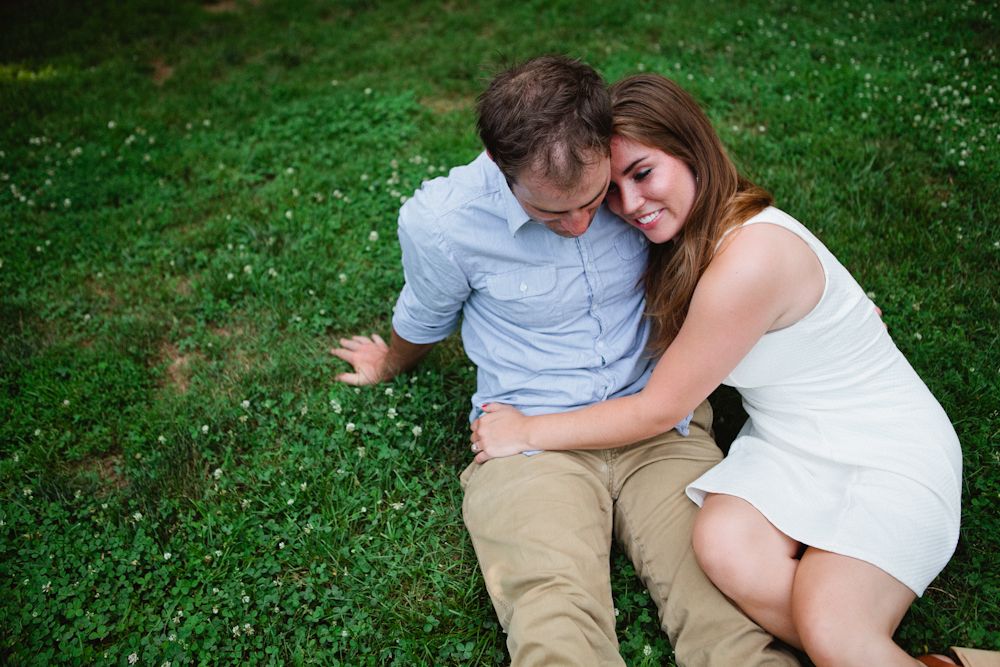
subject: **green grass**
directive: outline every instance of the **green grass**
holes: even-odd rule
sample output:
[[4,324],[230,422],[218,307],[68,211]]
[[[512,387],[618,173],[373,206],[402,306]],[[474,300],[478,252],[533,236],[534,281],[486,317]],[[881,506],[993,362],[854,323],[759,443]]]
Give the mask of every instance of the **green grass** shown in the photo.
[[[817,232],[883,308],[890,333],[955,421],[966,455],[963,530],[954,560],[903,621],[897,640],[914,652],[955,644],[1000,649],[1000,473],[998,467],[1000,234],[997,230],[1000,125],[996,7],[972,2],[837,3],[829,8],[780,2],[606,3],[583,9],[575,2],[384,3],[246,0],[204,6],[195,2],[18,0],[0,5],[0,592],[0,659],[8,663],[180,663],[504,664],[505,646],[461,522],[458,474],[467,461],[465,414],[475,378],[455,339],[439,347],[418,371],[377,388],[356,390],[331,382],[341,365],[326,352],[339,335],[386,330],[402,275],[394,229],[396,208],[424,180],[477,154],[472,102],[489,74],[504,61],[554,50],[584,57],[612,80],[641,69],[673,75],[704,103],[741,169],[775,193],[779,204]],[[628,665],[666,665],[671,653],[652,604],[623,556],[614,556],[613,574],[622,652]],[[718,394],[720,440],[731,438],[741,416],[730,394]]]

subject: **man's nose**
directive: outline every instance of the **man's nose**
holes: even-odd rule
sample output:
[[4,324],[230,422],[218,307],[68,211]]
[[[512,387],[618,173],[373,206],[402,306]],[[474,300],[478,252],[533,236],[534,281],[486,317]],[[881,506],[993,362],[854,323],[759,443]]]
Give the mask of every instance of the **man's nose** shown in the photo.
[[564,221],[563,226],[566,231],[574,236],[579,236],[586,232],[588,228],[592,218],[589,212],[585,210],[579,210],[568,214]]

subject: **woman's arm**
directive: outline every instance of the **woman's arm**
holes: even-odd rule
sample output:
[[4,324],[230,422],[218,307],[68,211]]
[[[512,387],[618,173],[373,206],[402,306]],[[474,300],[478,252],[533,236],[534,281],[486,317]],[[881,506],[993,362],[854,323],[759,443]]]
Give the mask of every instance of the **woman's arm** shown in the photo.
[[[733,234],[707,268],[694,293],[688,314],[680,332],[659,361],[645,388],[636,394],[598,403],[576,411],[529,417],[508,406],[486,406],[484,415],[473,423],[471,440],[476,446],[478,462],[529,450],[592,449],[623,446],[669,430],[706,398],[736,366],[764,333],[784,323],[789,313],[800,313],[796,320],[812,308],[822,291],[822,269],[811,250],[794,234],[772,225],[752,225]],[[820,290],[801,288],[815,282],[818,273]]]

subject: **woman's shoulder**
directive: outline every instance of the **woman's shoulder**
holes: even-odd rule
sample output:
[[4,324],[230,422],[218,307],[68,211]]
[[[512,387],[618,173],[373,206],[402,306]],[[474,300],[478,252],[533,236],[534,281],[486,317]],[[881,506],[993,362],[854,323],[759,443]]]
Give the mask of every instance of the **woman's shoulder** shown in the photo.
[[805,227],[791,216],[774,207],[767,207],[741,224],[735,225],[724,234],[717,248],[716,258],[729,257],[728,262],[759,261],[780,261],[790,253],[808,250],[809,234]]
[[771,329],[783,328],[796,322],[812,310],[821,299],[826,287],[826,271],[808,230],[792,217],[775,208],[771,207],[756,215],[727,235],[704,276],[716,284],[716,289],[737,289],[742,292],[757,293],[761,299],[776,307],[776,316]]

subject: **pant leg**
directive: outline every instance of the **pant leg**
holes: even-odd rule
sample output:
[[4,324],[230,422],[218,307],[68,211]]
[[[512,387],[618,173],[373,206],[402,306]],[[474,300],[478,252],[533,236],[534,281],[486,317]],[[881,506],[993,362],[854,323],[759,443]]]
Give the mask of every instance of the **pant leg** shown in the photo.
[[612,502],[607,487],[594,473],[593,456],[582,452],[548,452],[529,457],[516,456],[470,465],[462,475],[464,489],[463,514],[490,595],[502,627],[508,634],[507,643],[513,665],[608,665],[623,666],[618,650],[610,585],[609,559],[612,525]]
[[658,607],[661,625],[674,647],[676,663],[682,667],[783,666],[798,665],[797,659],[775,643],[772,637],[749,619],[715,588],[698,566],[691,545],[692,526],[698,507],[684,494],[685,486],[721,460],[721,453],[708,431],[711,423],[711,411],[706,401],[697,412],[688,437],[680,436],[674,431],[633,446],[621,454],[615,465],[621,484],[615,508],[615,533]]

